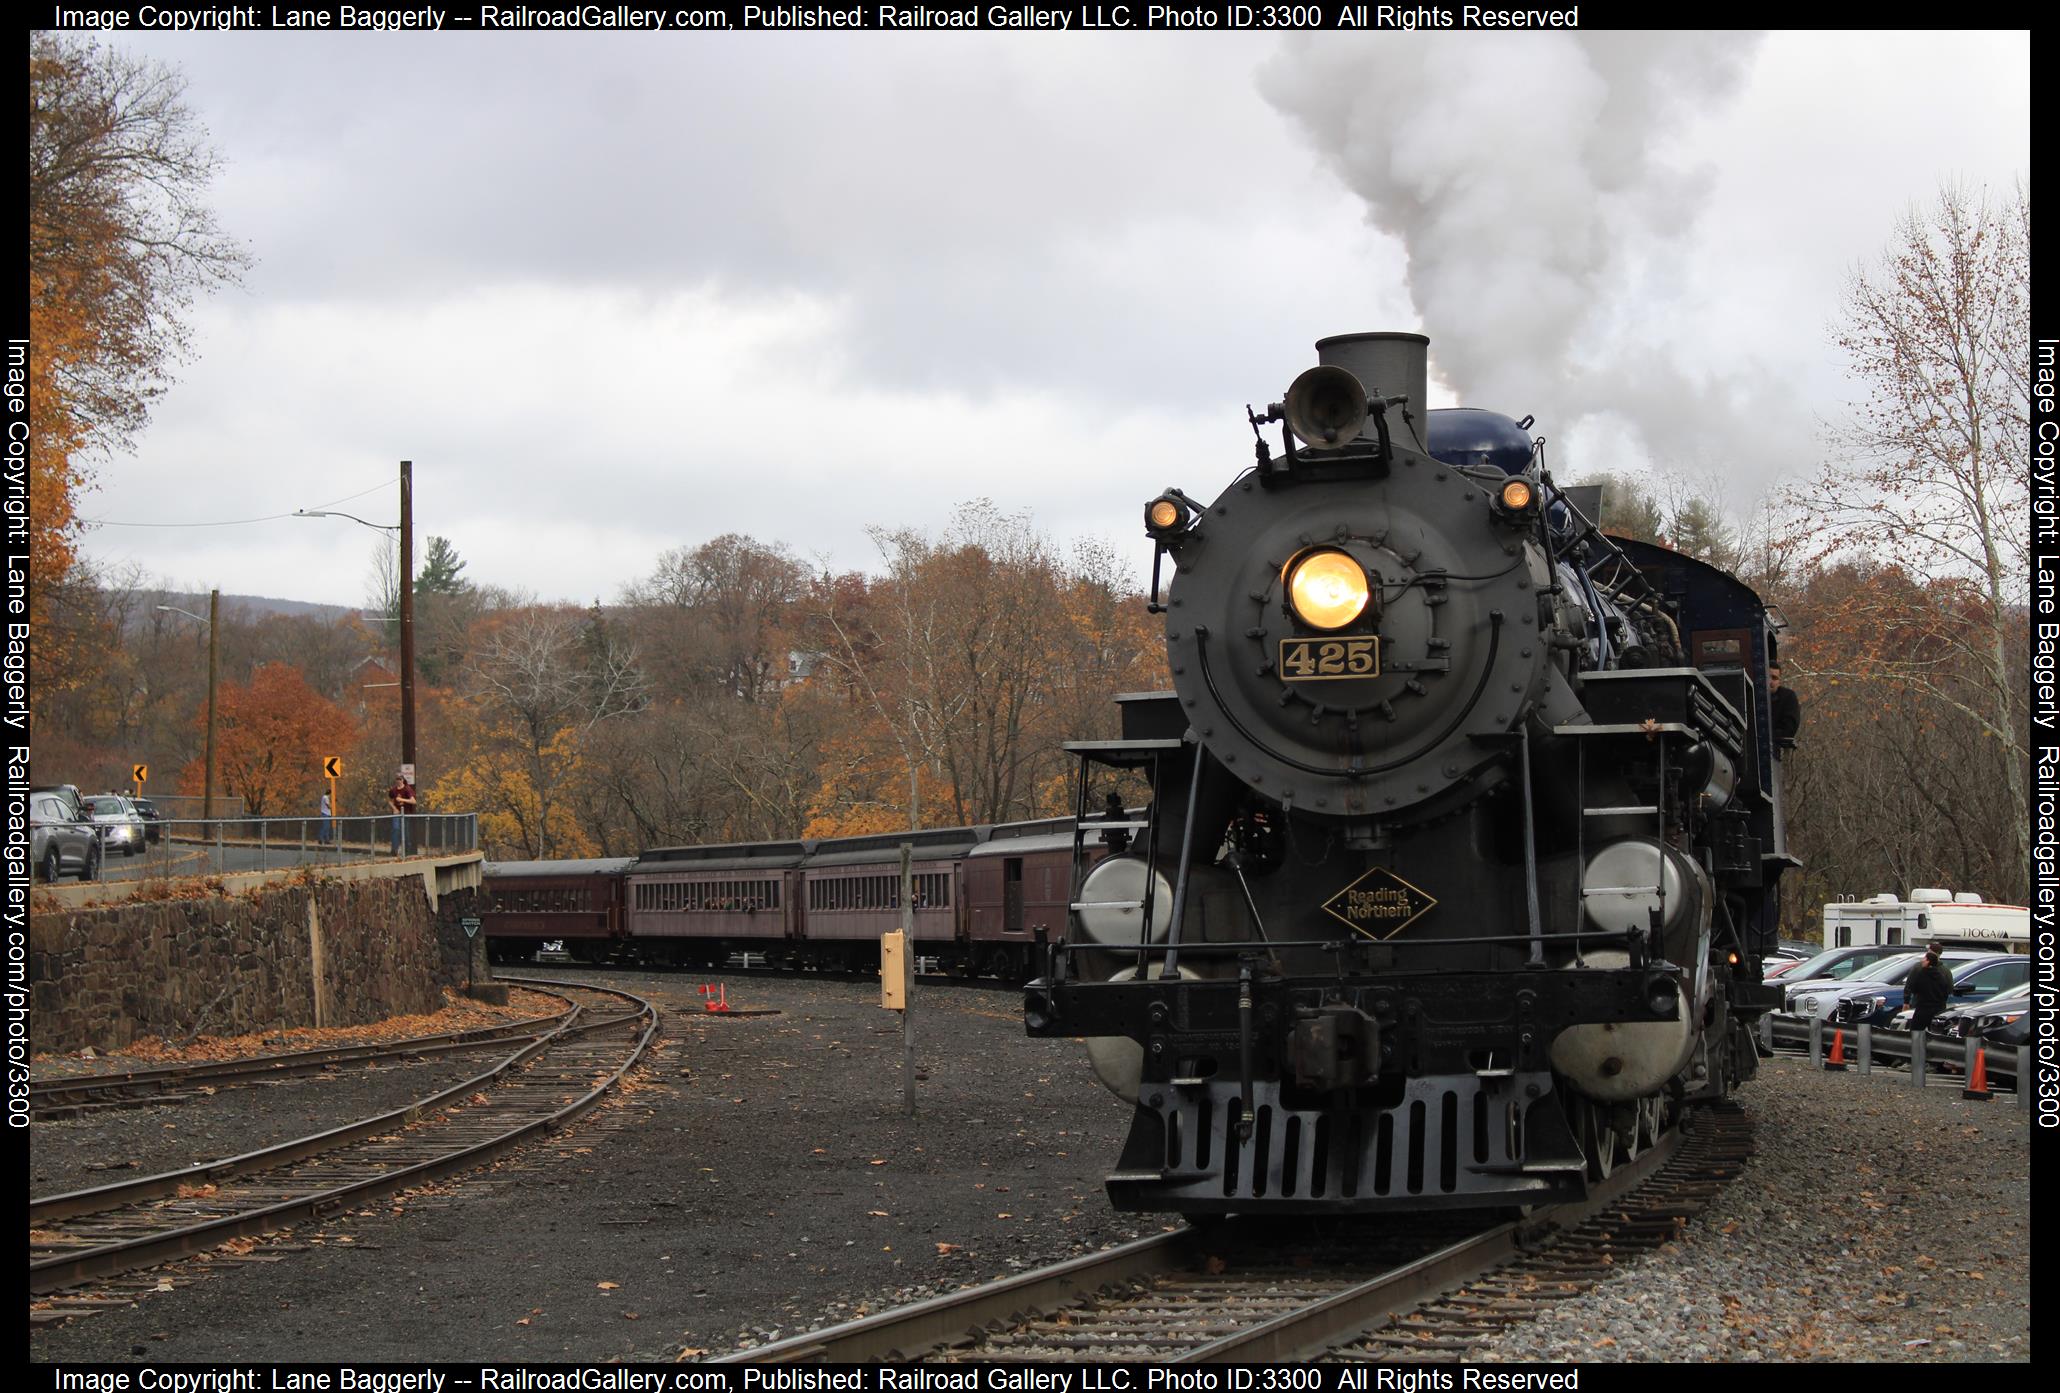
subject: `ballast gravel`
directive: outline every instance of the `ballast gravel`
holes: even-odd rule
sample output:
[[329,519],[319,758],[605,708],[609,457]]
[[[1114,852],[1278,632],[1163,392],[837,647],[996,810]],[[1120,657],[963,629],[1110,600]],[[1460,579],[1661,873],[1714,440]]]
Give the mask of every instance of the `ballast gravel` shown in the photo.
[[1759,1076],[1737,1095],[1756,1122],[1756,1152],[1745,1172],[1679,1238],[1535,1321],[1512,1327],[1482,1348],[1482,1358],[1513,1361],[2020,1361],[2030,1359],[2030,1121],[2014,1096],[1998,1092],[1990,1102],[1963,1101],[1958,1080],[1918,1090],[1904,1072],[1832,1073],[1786,1057],[1763,1061]]
[[[136,1302],[31,1333],[34,1361],[670,1361],[754,1345],[1157,1232],[1174,1220],[1112,1212],[1100,1188],[1127,1127],[1128,1108],[1095,1084],[1078,1043],[1025,1038],[1014,992],[919,986],[916,1000],[917,1114],[903,1114],[901,1026],[869,983],[811,978],[728,978],[730,1006],[778,1014],[716,1017],[703,1010],[702,974],[527,969],[535,975],[604,982],[654,999],[665,1019],[665,1042],[621,1097],[556,1137],[473,1173],[306,1226],[239,1254],[159,1270]],[[1512,1328],[1486,1352],[1500,1359],[2028,1359],[2028,1123],[2010,1100],[1962,1105],[1955,1089],[1919,1093],[1898,1077],[1828,1076],[1776,1059],[1742,1097],[1761,1122],[1758,1153],[1744,1177],[1677,1241],[1535,1323]],[[355,1087],[240,1090],[183,1105],[38,1124],[38,1188],[71,1181],[78,1167],[56,1155],[123,1157],[171,1118],[231,1154],[283,1134],[351,1121],[371,1104],[368,1074]],[[383,1103],[400,1070],[377,1084]],[[41,1128],[67,1128],[59,1146]]]

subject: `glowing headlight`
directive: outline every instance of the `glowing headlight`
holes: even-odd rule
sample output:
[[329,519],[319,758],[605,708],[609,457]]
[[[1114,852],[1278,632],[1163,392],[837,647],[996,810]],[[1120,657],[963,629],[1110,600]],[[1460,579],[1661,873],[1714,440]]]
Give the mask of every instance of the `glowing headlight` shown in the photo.
[[1532,500],[1532,489],[1526,481],[1519,479],[1512,479],[1505,483],[1501,491],[1501,501],[1504,507],[1513,512],[1528,508]]
[[1168,493],[1153,500],[1147,507],[1145,516],[1148,535],[1163,538],[1187,526],[1191,511],[1184,502]]
[[1354,622],[1365,611],[1371,594],[1366,569],[1347,553],[1332,549],[1312,551],[1291,564],[1287,582],[1288,600],[1295,614],[1313,628],[1333,631]]

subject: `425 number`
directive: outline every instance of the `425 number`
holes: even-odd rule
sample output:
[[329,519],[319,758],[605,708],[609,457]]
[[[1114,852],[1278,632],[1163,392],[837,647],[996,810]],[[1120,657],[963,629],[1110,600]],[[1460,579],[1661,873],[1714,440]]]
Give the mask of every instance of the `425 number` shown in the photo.
[[1293,638],[1280,640],[1279,670],[1284,680],[1299,681],[1374,677],[1379,674],[1379,640],[1376,635],[1331,639]]

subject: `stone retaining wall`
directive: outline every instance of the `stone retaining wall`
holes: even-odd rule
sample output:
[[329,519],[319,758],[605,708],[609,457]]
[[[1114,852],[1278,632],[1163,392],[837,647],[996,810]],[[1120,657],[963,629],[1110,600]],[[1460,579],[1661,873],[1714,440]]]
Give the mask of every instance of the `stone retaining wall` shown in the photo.
[[177,1042],[195,1034],[230,1035],[269,1029],[355,1025],[442,1008],[445,985],[463,985],[466,943],[454,920],[473,894],[445,895],[435,908],[420,874],[384,879],[316,879],[256,886],[245,893],[49,909],[32,915],[29,964],[34,1048],[38,1053],[117,1048],[151,1035]]

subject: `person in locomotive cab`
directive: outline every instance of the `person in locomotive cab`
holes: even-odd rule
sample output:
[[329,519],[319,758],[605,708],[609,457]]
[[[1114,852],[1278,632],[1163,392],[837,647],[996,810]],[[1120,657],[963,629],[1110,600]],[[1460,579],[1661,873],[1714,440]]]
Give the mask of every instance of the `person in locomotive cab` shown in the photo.
[[1784,750],[1794,748],[1801,721],[1800,702],[1794,691],[1783,684],[1781,663],[1775,662],[1769,664],[1769,682],[1776,759],[1780,759]]
[[1950,997],[1953,984],[1951,976],[1942,964],[1940,946],[1934,943],[1928,949],[1921,965],[1909,978],[1905,994],[1914,1007],[1909,1029],[1912,1034],[1923,1032],[1932,1019],[1944,1008]]
[[[1110,855],[1122,855],[1126,850],[1130,841],[1129,829],[1117,827],[1103,832],[1101,840],[1110,850]],[[1118,822],[1127,820],[1127,812],[1118,793],[1111,789],[1106,795],[1102,817],[1104,821]]]

